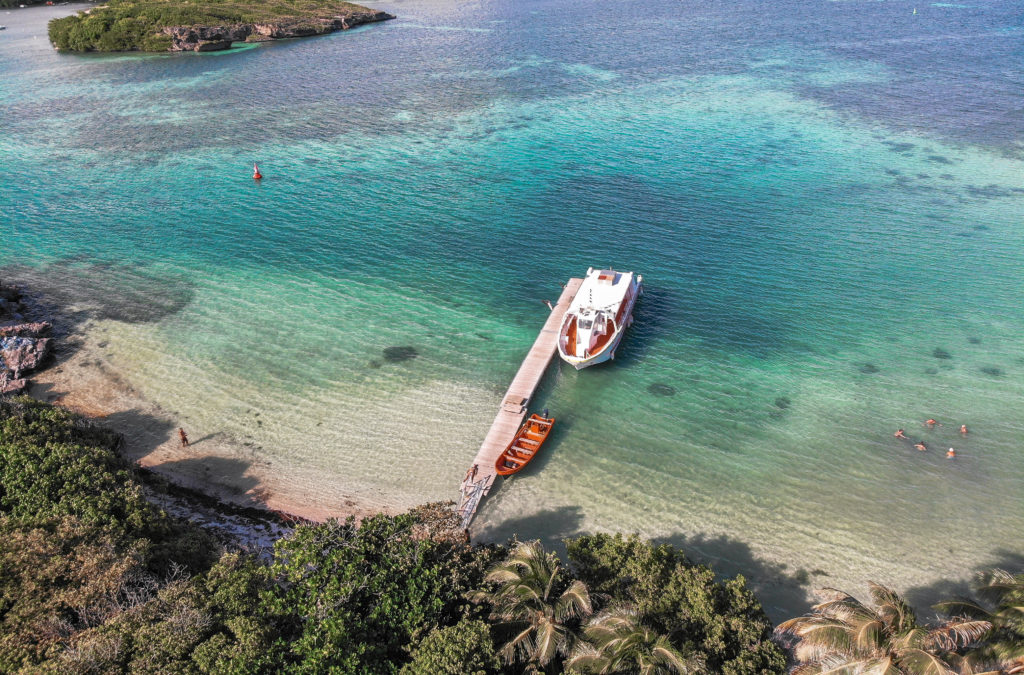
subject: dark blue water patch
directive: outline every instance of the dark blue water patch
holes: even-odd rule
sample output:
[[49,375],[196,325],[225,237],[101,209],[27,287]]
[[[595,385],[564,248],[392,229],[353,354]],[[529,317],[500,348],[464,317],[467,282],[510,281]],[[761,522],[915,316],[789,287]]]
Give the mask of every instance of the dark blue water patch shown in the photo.
[[932,357],[939,359],[952,359],[952,354],[948,351],[941,348],[935,348],[932,353]]
[[967,341],[971,344],[981,344],[982,341],[980,337],[972,336],[967,338]]
[[969,185],[965,187],[965,192],[972,197],[976,198],[991,199],[995,199],[1024,196],[1024,188],[1010,187],[1002,186],[995,184],[991,184],[984,186],[980,186]]
[[881,371],[879,368],[873,364],[869,363],[863,363],[858,368],[859,372],[863,374],[875,374]]
[[885,170],[886,175],[896,176],[900,176],[903,174],[900,170],[892,168],[890,168]]
[[990,228],[986,225],[982,224],[978,224],[973,227],[974,230],[982,232],[990,230]]
[[778,408],[784,410],[790,407],[792,401],[787,397],[781,396],[774,399],[774,405]]
[[1004,375],[1004,371],[1000,368],[991,366],[987,366],[979,369],[985,374],[994,377],[1000,377]]
[[939,374],[939,369],[934,367],[927,367],[924,372],[929,375],[935,375]]
[[890,151],[903,154],[912,151],[916,146],[915,144],[907,142],[885,141],[882,143],[887,146]]
[[955,164],[952,160],[947,157],[940,155],[933,154],[926,157],[927,161],[939,164],[950,165]]

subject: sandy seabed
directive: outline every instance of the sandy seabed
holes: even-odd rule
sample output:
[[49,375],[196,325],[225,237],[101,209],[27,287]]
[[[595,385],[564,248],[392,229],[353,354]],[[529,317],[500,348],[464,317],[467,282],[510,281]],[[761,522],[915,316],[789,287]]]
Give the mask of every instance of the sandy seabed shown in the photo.
[[178,433],[179,426],[188,433],[188,423],[143,397],[102,354],[102,348],[88,333],[57,337],[54,363],[32,376],[28,392],[34,398],[52,403],[97,420],[123,435],[125,442],[121,452],[124,457],[180,486],[195,490],[226,503],[243,507],[262,507],[288,517],[316,521],[353,516],[359,519],[373,514],[395,510],[362,504],[345,494],[325,502],[322,492],[305,499],[303,494],[297,494],[293,480],[287,486],[269,461],[256,459],[242,442],[220,434],[190,439],[190,446],[182,447]]

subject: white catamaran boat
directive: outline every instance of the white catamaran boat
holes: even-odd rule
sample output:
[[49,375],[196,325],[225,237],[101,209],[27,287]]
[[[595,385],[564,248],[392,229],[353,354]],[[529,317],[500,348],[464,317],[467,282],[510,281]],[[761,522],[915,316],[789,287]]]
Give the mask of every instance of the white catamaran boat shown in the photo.
[[578,369],[613,359],[624,331],[633,321],[632,312],[636,299],[642,292],[642,276],[632,273],[590,268],[578,292],[568,308],[560,330],[558,348],[561,358]]

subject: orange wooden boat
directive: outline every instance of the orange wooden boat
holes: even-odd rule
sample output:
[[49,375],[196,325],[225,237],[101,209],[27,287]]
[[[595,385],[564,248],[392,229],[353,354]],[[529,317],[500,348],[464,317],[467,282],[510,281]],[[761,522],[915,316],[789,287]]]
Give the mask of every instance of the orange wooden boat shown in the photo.
[[555,420],[554,418],[545,418],[537,414],[532,414],[525,424],[520,428],[515,437],[496,462],[496,472],[500,475],[505,476],[514,474],[520,471],[534,458],[549,434]]

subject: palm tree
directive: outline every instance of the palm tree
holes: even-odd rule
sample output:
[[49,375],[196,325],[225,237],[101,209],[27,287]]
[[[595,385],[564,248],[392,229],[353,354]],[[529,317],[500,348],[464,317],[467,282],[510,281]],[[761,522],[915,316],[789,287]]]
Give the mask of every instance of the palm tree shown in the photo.
[[499,656],[507,663],[523,660],[528,661],[531,669],[547,666],[557,654],[568,654],[576,644],[577,638],[571,623],[592,613],[591,597],[584,583],[575,579],[566,585],[559,577],[561,570],[557,555],[545,552],[539,542],[520,543],[508,559],[491,569],[484,580],[500,585],[492,593],[484,590],[477,591],[470,596],[474,602],[488,602],[492,605],[491,619],[497,621],[500,629],[508,633],[509,639],[499,651]]
[[988,621],[993,628],[985,637],[983,643],[967,653],[965,659],[972,668],[988,667],[997,669],[988,672],[1016,675],[1024,672],[1024,574],[1013,575],[1004,570],[996,569],[978,576],[977,593],[982,598],[981,602],[968,598],[960,598],[936,604],[934,608],[948,615],[968,620]]
[[877,584],[869,583],[870,592],[876,609],[869,608],[853,597],[835,589],[823,589],[816,593],[824,601],[813,607],[810,615],[789,620],[779,625],[776,631],[800,637],[795,656],[801,664],[791,672],[798,675],[853,673],[877,673],[881,675],[947,675],[956,673],[965,665],[956,650],[973,643],[991,628],[990,622],[975,620],[954,620],[937,627],[919,626],[913,609],[896,592]]
[[672,675],[690,673],[701,667],[700,659],[685,656],[671,644],[668,637],[660,634],[640,622],[635,610],[625,606],[614,608],[593,618],[586,626],[584,632],[589,642],[579,644],[567,666],[602,675],[613,673],[638,673],[642,675]]

